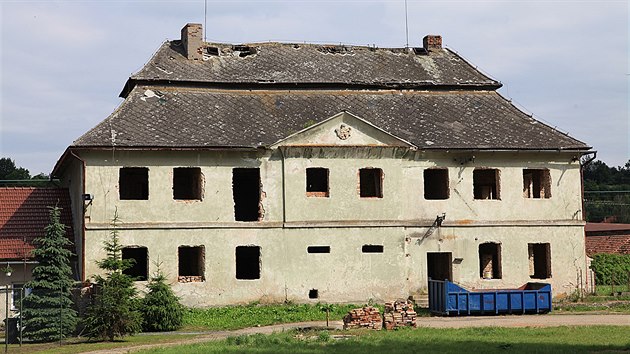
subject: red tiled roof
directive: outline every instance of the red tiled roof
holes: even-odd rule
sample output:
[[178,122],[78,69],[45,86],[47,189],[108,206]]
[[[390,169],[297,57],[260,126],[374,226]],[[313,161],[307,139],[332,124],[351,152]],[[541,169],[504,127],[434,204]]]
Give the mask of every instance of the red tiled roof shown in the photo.
[[66,234],[72,241],[73,237],[71,204],[68,190],[63,188],[19,187],[0,187],[0,259],[15,259],[32,258],[30,254],[34,247],[33,240],[44,235],[44,228],[49,224],[49,207],[57,206],[61,209],[61,222],[67,226]]
[[585,230],[587,233],[592,232],[601,232],[626,231],[630,232],[630,224],[607,223],[587,223],[585,226]]

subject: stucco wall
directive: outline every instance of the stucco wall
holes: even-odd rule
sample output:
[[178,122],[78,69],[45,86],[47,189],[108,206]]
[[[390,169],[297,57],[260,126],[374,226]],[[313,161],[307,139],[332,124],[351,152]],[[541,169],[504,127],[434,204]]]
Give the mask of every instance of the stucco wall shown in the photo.
[[[176,291],[187,305],[204,306],[261,301],[285,301],[365,302],[369,299],[390,300],[422,291],[426,286],[427,252],[452,252],[453,279],[466,286],[481,288],[514,287],[530,281],[527,243],[550,243],[552,278],[543,280],[552,283],[555,295],[573,291],[578,272],[585,269],[583,224],[581,208],[579,163],[566,153],[476,153],[418,152],[404,149],[372,146],[368,148],[343,148],[291,147],[270,151],[148,151],[82,152],[86,163],[86,192],[95,196],[86,213],[86,275],[98,272],[94,261],[103,257],[102,240],[108,236],[108,224],[116,209],[122,221],[121,240],[123,244],[148,247],[151,274],[155,269],[153,262],[159,257]],[[264,218],[259,222],[235,222],[232,192],[232,171],[233,167],[260,167]],[[177,283],[177,246],[205,246],[205,283]],[[204,196],[202,201],[173,200],[173,167],[199,167],[204,177]],[[147,167],[149,171],[149,200],[119,200],[118,175],[120,167]],[[261,246],[261,277],[257,280],[236,280],[235,275],[235,248],[242,245]],[[501,200],[474,200],[472,171],[476,168],[495,168],[500,170]],[[526,199],[522,193],[524,168],[547,168],[551,177],[552,197],[548,199]],[[448,168],[450,197],[445,200],[424,200],[423,170],[435,166]],[[479,273],[479,243],[496,242],[501,246],[502,279],[483,280]],[[383,198],[360,198],[358,191],[358,170],[365,167],[381,168],[383,172]],[[307,197],[305,170],[308,166],[329,168],[330,197]],[[384,245],[384,253],[366,254],[360,251],[364,244]],[[308,254],[306,248],[313,245],[331,246],[330,254]],[[436,216],[444,213],[447,217],[440,228],[430,228]],[[319,299],[308,300],[309,289],[318,289]]]

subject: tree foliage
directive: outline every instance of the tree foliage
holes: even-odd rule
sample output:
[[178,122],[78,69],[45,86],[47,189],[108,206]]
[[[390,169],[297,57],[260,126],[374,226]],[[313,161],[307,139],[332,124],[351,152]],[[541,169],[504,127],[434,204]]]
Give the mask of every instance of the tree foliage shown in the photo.
[[605,220],[613,222],[624,223],[630,223],[630,185],[630,159],[624,166],[612,167],[607,166],[604,162],[597,160],[585,166],[584,172],[585,205],[587,221],[592,222],[601,222]]
[[122,246],[119,240],[119,232],[117,227],[120,220],[116,212],[112,221],[112,229],[109,240],[104,241],[104,249],[108,255],[97,263],[99,267],[106,274],[94,276],[95,282],[93,301],[84,320],[85,329],[88,337],[112,341],[117,337],[122,337],[135,334],[141,330],[142,318],[139,309],[139,301],[132,277],[122,273],[133,265],[131,261],[122,259]]
[[627,285],[630,281],[630,255],[608,254],[596,254],[593,258],[591,265],[591,269],[595,272],[597,285]]
[[21,167],[16,167],[14,160],[7,158],[0,158],[0,180],[25,180],[31,178],[29,170]]
[[149,291],[144,298],[142,302],[143,324],[144,331],[171,331],[179,329],[182,325],[184,312],[184,307],[180,304],[179,299],[174,293],[170,286],[166,282],[166,278],[160,268],[160,264],[158,264],[156,273],[151,278],[147,286]]
[[45,235],[34,241],[36,248],[33,252],[33,256],[38,263],[33,270],[33,279],[24,286],[33,290],[23,301],[24,336],[34,341],[42,342],[58,340],[75,332],[77,321],[76,311],[72,307],[71,289],[73,285],[72,272],[70,265],[70,260],[72,253],[67,247],[72,243],[66,236],[65,225],[60,222],[60,208],[56,207],[50,209],[50,223],[45,229]]

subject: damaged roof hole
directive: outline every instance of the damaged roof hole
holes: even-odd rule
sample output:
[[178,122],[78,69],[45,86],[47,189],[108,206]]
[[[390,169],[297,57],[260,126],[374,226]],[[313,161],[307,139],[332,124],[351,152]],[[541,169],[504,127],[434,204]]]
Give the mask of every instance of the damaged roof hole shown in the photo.
[[414,54],[417,55],[427,55],[428,53],[427,49],[415,47],[413,48],[412,49]]
[[235,54],[238,54],[239,57],[245,57],[251,55],[257,54],[256,48],[254,47],[247,46],[243,45],[234,45],[233,48]]
[[324,46],[326,45],[318,47],[318,51],[319,51],[326,54],[345,54],[350,52],[351,48],[342,45],[336,46]]
[[219,48],[217,47],[207,47],[206,50],[207,54],[214,56],[219,56],[220,54]]

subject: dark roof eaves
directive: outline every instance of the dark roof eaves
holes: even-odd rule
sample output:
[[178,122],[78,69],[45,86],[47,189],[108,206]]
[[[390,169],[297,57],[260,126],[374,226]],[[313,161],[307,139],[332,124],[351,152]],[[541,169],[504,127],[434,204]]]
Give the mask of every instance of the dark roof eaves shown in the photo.
[[267,90],[272,89],[279,90],[283,89],[292,90],[315,90],[319,89],[338,90],[345,90],[352,89],[356,90],[375,89],[423,90],[442,91],[495,91],[501,87],[501,84],[487,83],[482,84],[478,83],[444,84],[437,84],[433,82],[426,82],[406,83],[402,82],[382,83],[365,83],[361,82],[345,83],[324,82],[318,83],[288,82],[278,83],[256,82],[215,82],[154,79],[135,79],[130,76],[119,96],[125,99],[135,86],[161,86],[184,87],[207,88],[228,89]]

